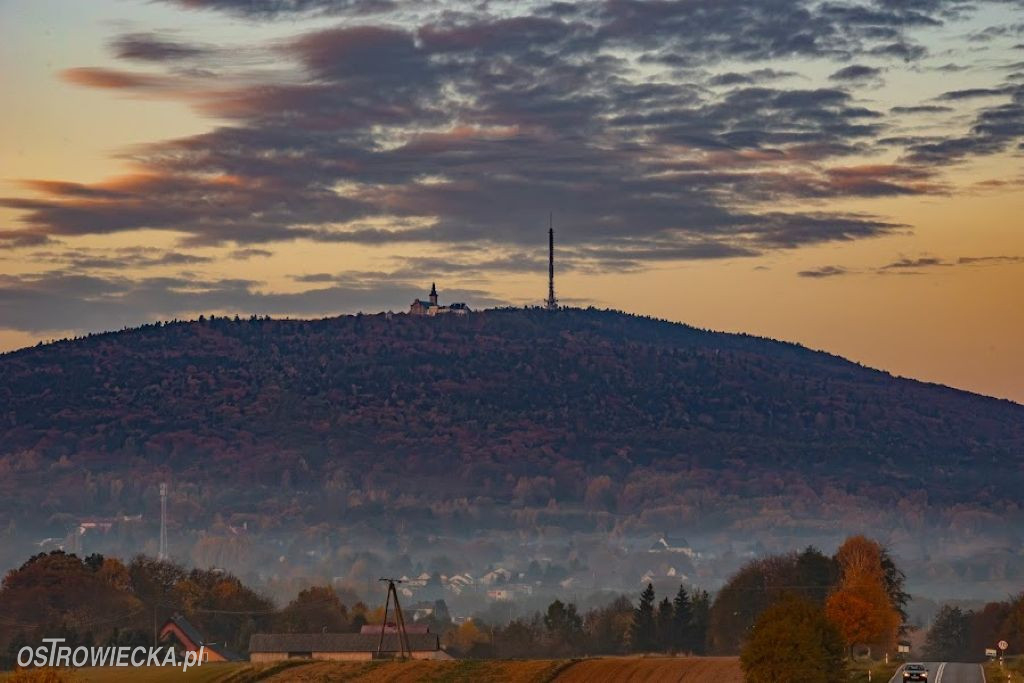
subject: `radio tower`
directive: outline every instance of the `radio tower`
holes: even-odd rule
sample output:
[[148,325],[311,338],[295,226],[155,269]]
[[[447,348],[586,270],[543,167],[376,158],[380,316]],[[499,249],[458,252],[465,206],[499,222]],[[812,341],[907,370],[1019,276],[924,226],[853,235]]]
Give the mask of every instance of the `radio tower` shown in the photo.
[[159,488],[161,505],[160,533],[158,557],[159,560],[167,560],[167,532],[166,528],[167,496],[167,483],[161,483]]
[[558,306],[554,286],[554,243],[553,220],[553,212],[549,216],[549,290],[546,305],[546,310],[557,310]]

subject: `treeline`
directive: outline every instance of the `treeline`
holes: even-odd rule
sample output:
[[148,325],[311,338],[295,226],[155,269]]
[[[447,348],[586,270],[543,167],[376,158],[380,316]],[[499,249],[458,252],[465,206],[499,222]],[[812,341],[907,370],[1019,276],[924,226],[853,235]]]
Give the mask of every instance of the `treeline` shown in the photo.
[[[277,609],[271,600],[241,582],[237,577],[220,570],[187,569],[175,563],[142,556],[136,557],[126,564],[118,559],[95,554],[83,558],[59,550],[34,556],[4,577],[0,592],[0,668],[11,668],[21,646],[38,644],[43,637],[64,637],[69,645],[153,645],[159,627],[173,614],[185,615],[211,643],[220,643],[242,654],[247,650],[250,634],[261,632],[357,632],[364,624],[382,620],[381,608],[370,609],[354,595],[346,596],[351,607],[346,606],[338,592],[329,587],[312,587],[302,591],[285,608]],[[434,610],[448,620],[444,610]]]
[[[454,655],[473,658],[524,658],[645,653],[740,654],[749,681],[799,680],[828,682],[844,680],[846,655],[863,648],[876,657],[892,652],[906,622],[904,576],[883,546],[861,535],[848,538],[831,557],[816,549],[755,559],[735,573],[712,600],[707,592],[681,585],[673,594],[659,597],[650,583],[635,601],[623,595],[600,607],[582,611],[573,603],[556,599],[542,612],[504,624],[489,625],[481,619],[454,624],[443,601],[435,601],[433,614],[424,621]],[[208,639],[243,653],[253,632],[358,632],[363,625],[383,621],[382,607],[370,609],[353,593],[327,586],[309,586],[282,608],[222,570],[190,570],[171,562],[140,556],[128,562],[95,554],[84,558],[56,551],[36,555],[4,577],[0,590],[0,649],[9,665],[20,646],[39,642],[44,637],[65,637],[70,644],[150,644],[159,625],[174,613],[185,615]],[[1004,602],[990,603],[976,613],[949,606],[942,608],[927,638],[928,659],[975,661],[999,640],[1008,640],[1010,654],[1024,651],[1024,598],[1024,594]]]
[[[747,683],[775,683],[779,681],[800,681],[804,683],[845,683],[848,679],[846,664],[848,654],[859,648],[866,648],[868,654],[893,653],[900,633],[904,630],[905,606],[909,597],[903,589],[903,575],[881,544],[861,536],[854,536],[845,541],[832,558],[826,558],[812,549],[788,558],[771,558],[759,564],[760,569],[752,572],[772,588],[766,591],[758,589],[742,571],[730,584],[735,591],[737,583],[749,587],[755,608],[764,606],[746,633],[731,631],[727,634],[741,642],[741,662]],[[802,575],[809,582],[786,585],[785,581],[800,580]],[[716,601],[715,609],[729,609]],[[769,571],[781,568],[779,574]]]
[[648,584],[635,606],[627,596],[620,596],[604,606],[592,609],[581,614],[575,604],[554,600],[544,613],[536,613],[530,618],[512,620],[508,625],[491,627],[481,622],[468,621],[446,635],[445,641],[456,655],[474,658],[529,658],[546,657],[561,658],[591,655],[616,655],[638,653],[704,654],[710,605],[708,592],[699,590],[688,591],[682,584],[672,599],[665,597],[658,603],[653,585]]
[[997,649],[998,642],[1005,641],[1009,645],[1008,653],[1024,653],[1024,592],[1005,601],[988,603],[979,610],[965,610],[957,606],[945,605],[939,610],[927,635],[925,650],[925,656],[928,660],[978,662],[985,660],[985,649]]
[[711,609],[707,648],[712,654],[738,654],[761,615],[774,604],[789,598],[800,598],[826,611],[834,623],[842,629],[848,644],[892,650],[906,620],[906,606],[910,597],[904,589],[905,577],[886,549],[876,542],[862,536],[854,536],[847,539],[833,556],[827,556],[812,546],[799,553],[770,556],[753,560],[734,575],[718,593]]
[[898,636],[903,632],[909,596],[904,589],[905,576],[882,545],[861,535],[848,538],[832,557],[810,546],[805,551],[754,559],[732,576],[711,602],[708,592],[680,587],[675,596],[658,598],[650,583],[635,602],[624,596],[582,615],[575,604],[554,600],[544,612],[494,628],[480,622],[467,623],[450,633],[446,640],[458,655],[485,658],[565,657],[602,654],[677,653],[755,656],[761,647],[770,654],[795,634],[818,633],[807,643],[792,643],[795,652],[804,652],[804,661],[797,677],[765,680],[804,680],[807,660],[825,667],[857,647],[879,656],[886,652],[894,654]]

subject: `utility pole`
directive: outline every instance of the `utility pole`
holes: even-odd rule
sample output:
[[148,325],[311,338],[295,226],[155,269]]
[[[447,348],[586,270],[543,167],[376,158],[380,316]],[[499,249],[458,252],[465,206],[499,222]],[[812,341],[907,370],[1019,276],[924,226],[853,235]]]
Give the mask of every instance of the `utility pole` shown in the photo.
[[166,524],[167,502],[167,483],[161,483],[159,488],[161,505],[160,532],[158,556],[159,560],[167,560],[167,537]]
[[558,307],[555,295],[554,282],[554,243],[553,220],[553,211],[549,216],[549,281],[548,296],[546,302],[546,306],[547,310],[557,310]]
[[389,605],[393,595],[395,621],[398,643],[398,653],[400,657],[412,658],[411,649],[409,643],[403,614],[401,610],[395,584],[403,581],[399,579],[387,578],[380,578],[379,582],[388,582],[388,589],[380,635],[376,654],[376,658],[381,658]]

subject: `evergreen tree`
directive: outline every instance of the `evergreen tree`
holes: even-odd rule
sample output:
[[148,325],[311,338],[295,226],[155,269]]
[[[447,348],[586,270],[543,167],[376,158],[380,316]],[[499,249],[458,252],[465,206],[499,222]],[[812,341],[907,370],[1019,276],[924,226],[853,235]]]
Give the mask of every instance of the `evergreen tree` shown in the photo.
[[632,650],[636,652],[652,651],[655,646],[655,623],[654,610],[655,594],[653,585],[649,583],[646,589],[642,592],[639,603],[634,611],[633,620],[630,630],[630,638]]
[[893,608],[899,613],[901,620],[900,632],[905,633],[908,616],[906,608],[911,596],[905,590],[905,573],[899,569],[890,555],[888,549],[882,547],[881,562],[884,574],[886,590]]
[[551,653],[557,656],[562,656],[573,654],[581,642],[583,633],[582,629],[583,623],[582,618],[578,613],[575,604],[571,603],[567,605],[556,599],[549,606],[543,620]]
[[710,625],[711,602],[707,591],[695,591],[692,596],[691,601],[692,617],[691,621],[690,640],[687,649],[697,655],[704,655],[707,651],[708,633]]
[[692,636],[692,627],[693,611],[689,595],[684,586],[682,584],[673,602],[672,636],[670,644],[672,649],[679,652],[693,651]]
[[668,652],[672,647],[673,625],[673,606],[669,599],[666,597],[659,603],[656,618],[656,646],[659,651]]

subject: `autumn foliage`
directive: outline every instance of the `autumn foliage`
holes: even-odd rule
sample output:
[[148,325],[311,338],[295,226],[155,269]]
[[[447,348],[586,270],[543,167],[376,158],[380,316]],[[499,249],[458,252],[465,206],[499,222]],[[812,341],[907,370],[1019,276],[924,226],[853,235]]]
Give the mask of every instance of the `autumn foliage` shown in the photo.
[[[263,561],[258,537],[380,518],[383,510],[408,520],[430,520],[429,533],[462,533],[467,508],[474,508],[473,531],[521,529],[526,518],[602,533],[611,512],[628,526],[660,529],[757,519],[763,534],[801,519],[836,518],[884,497],[899,498],[873,475],[880,469],[904,474],[929,492],[930,505],[964,504],[956,478],[932,477],[932,464],[954,471],[968,461],[992,505],[1017,498],[1019,479],[1010,480],[999,463],[1016,462],[1024,440],[1024,410],[1019,406],[900,379],[791,344],[727,334],[607,311],[496,310],[448,320],[382,315],[346,316],[315,321],[217,318],[149,325],[0,355],[0,564],[9,566],[24,557],[31,541],[63,534],[83,517],[144,514],[139,528],[114,529],[125,536],[106,553],[135,551],[155,535],[157,485],[172,474],[173,552],[197,565],[237,570]],[[388,499],[395,471],[419,484]],[[225,526],[247,523],[250,536],[232,534]],[[513,515],[519,507],[539,510],[535,516]]]
[[226,643],[234,649],[243,651],[253,630],[269,625],[274,605],[230,574],[219,570],[188,570],[175,563],[139,556],[128,563],[94,554],[84,558],[58,551],[33,556],[19,567],[8,572],[0,587],[0,664],[12,665],[14,653],[23,645],[38,644],[43,637],[64,637],[68,645],[152,645],[154,629],[173,614],[184,614],[212,642]]
[[836,557],[841,573],[840,583],[827,599],[825,611],[830,621],[836,625],[848,647],[853,647],[858,645],[888,649],[894,645],[902,620],[887,591],[882,547],[878,543],[863,536],[855,536],[848,539],[837,551]]

